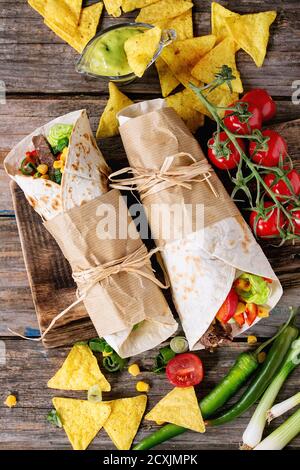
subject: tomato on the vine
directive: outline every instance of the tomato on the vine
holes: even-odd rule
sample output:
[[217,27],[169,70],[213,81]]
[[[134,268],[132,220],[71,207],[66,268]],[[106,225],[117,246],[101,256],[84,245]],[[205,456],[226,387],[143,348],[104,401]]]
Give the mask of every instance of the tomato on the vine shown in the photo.
[[[300,194],[300,174],[295,168],[286,173],[286,177],[290,182],[292,192],[290,188],[283,178],[278,179],[275,173],[269,173],[265,175],[264,180],[268,187],[278,196],[277,199],[280,200],[285,200],[289,197],[294,195],[297,196]],[[284,165],[283,170],[287,171],[288,167]]]
[[292,218],[294,229],[294,234],[299,235],[300,235],[300,207],[298,208],[290,204],[290,205],[287,206],[287,210],[289,211],[292,216]]
[[[230,170],[235,168],[238,164],[240,160],[241,156],[239,152],[229,138],[225,132],[220,132],[219,135],[215,134],[208,142],[208,157],[213,164],[220,169],[225,170]],[[242,139],[237,139],[239,145],[242,150],[245,151],[245,147],[244,143]]]
[[285,140],[278,132],[271,130],[265,130],[261,132],[264,139],[262,143],[251,141],[249,145],[249,153],[251,158],[254,162],[263,166],[270,167],[278,166],[280,162],[284,160],[287,155],[287,144]]
[[276,112],[276,104],[271,97],[267,91],[263,89],[258,88],[250,91],[245,94],[242,98],[243,101],[250,103],[258,107],[262,114],[262,118],[263,122],[267,121],[271,119],[275,116]]
[[246,102],[242,100],[239,100],[229,106],[229,108],[235,108],[235,110],[229,110],[229,109],[225,111],[224,123],[227,128],[232,132],[236,134],[245,135],[251,134],[254,129],[261,129],[262,125],[262,115],[260,109],[255,105]]
[[279,212],[278,208],[274,206],[274,202],[268,201],[264,203],[264,209],[267,209],[272,206],[272,208],[268,211],[266,210],[264,216],[259,216],[256,224],[256,218],[258,214],[256,211],[252,211],[250,217],[250,226],[257,236],[262,237],[274,237],[280,235],[280,231],[279,228],[283,229],[286,224],[286,220],[282,212]]

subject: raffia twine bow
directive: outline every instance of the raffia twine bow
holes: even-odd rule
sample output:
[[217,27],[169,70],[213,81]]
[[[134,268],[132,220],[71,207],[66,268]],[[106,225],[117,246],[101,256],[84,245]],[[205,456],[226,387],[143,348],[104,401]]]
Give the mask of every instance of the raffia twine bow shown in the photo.
[[[159,170],[152,170],[140,167],[126,167],[111,174],[108,179],[113,183],[109,186],[115,189],[132,191],[136,190],[139,192],[141,200],[145,199],[148,196],[170,188],[175,186],[179,186],[191,190],[194,182],[200,183],[206,181],[215,197],[220,197],[210,181],[212,168],[206,160],[197,161],[190,153],[184,152],[180,152],[173,155],[166,157],[163,164]],[[185,156],[193,162],[191,164],[174,166],[175,161]],[[119,175],[132,174],[130,178],[119,178]]]
[[150,273],[141,269],[149,263],[151,257],[162,249],[160,248],[155,248],[148,252],[145,246],[141,245],[136,251],[129,255],[119,259],[81,271],[73,272],[72,275],[78,287],[76,291],[76,295],[77,299],[69,306],[64,310],[54,317],[50,324],[39,338],[30,338],[22,335],[8,328],[11,333],[25,339],[38,342],[44,339],[45,337],[58,321],[72,309],[86,298],[90,290],[98,283],[102,284],[106,281],[109,281],[109,278],[122,272],[140,276],[151,281],[159,287],[163,289],[169,288],[169,284],[163,284],[155,277],[154,272]]

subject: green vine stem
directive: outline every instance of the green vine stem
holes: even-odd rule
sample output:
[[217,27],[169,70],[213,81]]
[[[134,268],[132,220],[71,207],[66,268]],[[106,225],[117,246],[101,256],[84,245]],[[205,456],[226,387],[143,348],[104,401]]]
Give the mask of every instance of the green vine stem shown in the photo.
[[[290,182],[286,176],[288,172],[283,170],[282,164],[278,167],[266,167],[253,163],[240,146],[237,139],[246,139],[262,143],[263,136],[260,131],[255,131],[250,135],[241,135],[232,133],[225,125],[223,120],[219,115],[219,109],[225,109],[236,113],[236,108],[231,106],[227,108],[220,108],[213,104],[206,98],[202,92],[204,89],[208,89],[210,85],[200,88],[190,83],[190,87],[210,113],[217,125],[217,139],[221,129],[224,131],[239,153],[241,157],[237,170],[235,178],[232,177],[235,187],[233,195],[239,190],[243,190],[247,196],[251,205],[251,209],[257,211],[256,223],[254,229],[255,233],[258,219],[262,216],[264,217],[276,207],[278,219],[277,222],[278,230],[283,242],[289,239],[300,239],[300,236],[294,233],[294,227],[292,215],[278,199],[278,197],[265,182],[260,173],[259,170],[271,172],[283,178],[288,187],[292,190]],[[223,66],[216,79],[211,84],[214,88],[235,78],[230,73],[227,66]],[[256,207],[253,207],[252,196],[247,184],[254,178],[256,179],[257,192],[256,203]],[[263,210],[263,204],[264,196],[261,195],[263,187],[265,192],[275,204]],[[280,225],[280,216],[281,212],[285,216],[288,222],[288,229],[284,231]],[[244,162],[250,171],[250,175],[245,178],[242,172],[242,162]],[[223,69],[225,70],[224,79],[221,78]],[[288,197],[289,201],[294,197]]]

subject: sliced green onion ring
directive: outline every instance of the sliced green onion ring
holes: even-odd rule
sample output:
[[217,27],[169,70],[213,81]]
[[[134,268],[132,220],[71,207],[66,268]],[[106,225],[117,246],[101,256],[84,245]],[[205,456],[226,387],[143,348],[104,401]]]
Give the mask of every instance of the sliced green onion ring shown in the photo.
[[96,385],[91,386],[88,391],[88,401],[90,402],[97,403],[102,401],[102,392],[100,387],[99,384],[94,384]]
[[174,353],[179,354],[187,352],[189,349],[188,342],[185,337],[182,336],[178,336],[171,339],[170,346],[171,348]]

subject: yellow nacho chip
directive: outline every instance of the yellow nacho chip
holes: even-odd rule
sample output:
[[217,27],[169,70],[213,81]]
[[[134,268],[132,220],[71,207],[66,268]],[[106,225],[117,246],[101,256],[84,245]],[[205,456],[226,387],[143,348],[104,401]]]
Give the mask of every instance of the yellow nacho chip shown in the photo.
[[211,20],[212,34],[216,36],[217,39],[217,43],[221,42],[224,38],[228,36],[229,34],[226,24],[225,19],[229,17],[240,17],[240,15],[229,10],[224,7],[220,4],[212,1],[211,8]]
[[122,12],[121,13],[122,0],[103,0],[106,9],[109,14],[115,17],[119,17],[120,16]]
[[83,9],[81,15],[78,27],[74,31],[71,36],[62,28],[54,23],[45,19],[44,22],[55,34],[65,41],[80,53],[81,53],[88,42],[93,38],[96,33],[103,7],[102,1],[97,3]]
[[157,51],[161,38],[161,29],[158,27],[154,27],[143,32],[135,35],[131,37],[124,43],[124,47],[128,62],[130,67],[137,77],[141,77],[144,73],[154,56]]
[[160,21],[160,20],[152,22],[153,25],[158,26],[163,30],[166,29],[172,29],[176,31],[176,40],[181,40],[188,39],[193,37],[193,26],[192,13],[192,9],[190,9],[175,18],[167,19]]
[[160,0],[122,0],[122,10],[126,13],[132,11],[136,9],[139,9],[157,2]]
[[204,115],[198,111],[194,108],[194,104],[196,100],[194,94],[190,92],[190,90],[186,89],[166,98],[166,102],[169,107],[172,107],[185,123],[189,130],[194,134],[198,128],[204,125]]
[[92,386],[98,384],[102,391],[110,391],[111,387],[109,383],[101,372],[96,358],[88,346],[84,344],[75,344],[68,355],[62,366],[52,378],[48,382],[48,387],[63,390],[75,390],[73,391],[87,390]]
[[205,427],[204,423],[197,400],[195,392],[193,387],[180,388],[176,387],[156,404],[154,408],[145,416],[145,420],[156,421],[163,421],[187,428],[201,433],[205,432]]
[[104,402],[98,403],[93,403],[88,401],[68,398],[63,398],[55,397],[52,401],[62,423],[63,427],[74,450],[85,450],[96,436],[107,420],[111,412],[111,408],[109,404]]
[[151,24],[157,20],[162,21],[169,18],[173,18],[178,16],[193,7],[193,3],[189,1],[185,0],[160,0],[153,4],[147,6],[141,9],[140,12],[135,21],[140,22],[150,23]]
[[173,74],[169,67],[161,57],[158,57],[158,58],[155,63],[158,74],[159,79],[162,93],[162,96],[165,97],[169,95],[180,83]]
[[191,77],[191,71],[201,57],[208,53],[213,47],[215,43],[215,36],[211,35],[208,35],[175,42],[164,48],[161,57],[167,64],[176,78],[185,86],[187,87],[191,80],[195,85],[199,84]]
[[107,402],[111,407],[111,413],[108,419],[104,424],[104,428],[118,450],[129,450],[140,425],[147,403],[147,395],[140,395],[135,397],[119,399]]
[[[239,73],[236,66],[235,57],[236,50],[234,41],[231,37],[227,37],[203,57],[199,61],[192,70],[192,75],[198,80],[207,84],[211,82],[215,79],[215,76],[220,70],[223,65],[227,65],[232,69],[232,73],[236,78],[231,82],[233,91],[237,93],[242,93],[243,88]],[[224,83],[219,87],[227,90],[228,85]]]
[[99,138],[103,138],[115,136],[119,134],[118,128],[119,126],[117,118],[117,113],[126,107],[134,103],[129,98],[119,91],[116,85],[112,81],[109,84],[109,98],[100,120],[96,136]]
[[276,11],[267,11],[261,13],[244,15],[237,17],[231,17],[226,19],[226,25],[230,33],[239,46],[252,57],[257,67],[261,67],[264,61],[267,49],[269,38],[269,30],[277,15]]
[[45,6],[45,12],[44,16],[47,21],[52,21],[64,28],[64,30],[70,34],[75,30],[79,23],[82,7],[82,0],[47,0]]

